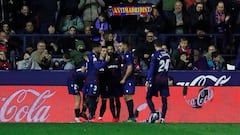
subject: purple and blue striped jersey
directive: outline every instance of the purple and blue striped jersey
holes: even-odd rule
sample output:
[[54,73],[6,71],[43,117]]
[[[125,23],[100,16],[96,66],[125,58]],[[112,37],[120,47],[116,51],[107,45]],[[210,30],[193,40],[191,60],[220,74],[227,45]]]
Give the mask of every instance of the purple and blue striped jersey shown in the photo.
[[147,81],[161,82],[161,80],[167,80],[168,76],[168,72],[170,64],[170,57],[168,53],[163,50],[160,50],[156,51],[153,55],[152,53],[151,59],[150,66],[147,77]]
[[88,55],[87,70],[86,83],[90,83],[97,82],[98,84],[99,78],[98,73],[99,75],[99,69],[103,68],[107,63],[106,61],[99,61],[99,60],[96,54],[92,53]]

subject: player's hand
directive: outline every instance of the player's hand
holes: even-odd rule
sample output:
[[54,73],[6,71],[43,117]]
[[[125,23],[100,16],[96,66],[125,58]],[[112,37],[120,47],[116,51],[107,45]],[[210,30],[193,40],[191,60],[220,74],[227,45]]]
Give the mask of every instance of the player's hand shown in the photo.
[[105,61],[109,62],[110,61],[110,57],[111,56],[107,55],[106,54]]
[[123,79],[120,81],[120,84],[124,84],[126,81],[127,80]]
[[148,81],[146,81],[145,84],[146,87],[148,88],[150,85]]

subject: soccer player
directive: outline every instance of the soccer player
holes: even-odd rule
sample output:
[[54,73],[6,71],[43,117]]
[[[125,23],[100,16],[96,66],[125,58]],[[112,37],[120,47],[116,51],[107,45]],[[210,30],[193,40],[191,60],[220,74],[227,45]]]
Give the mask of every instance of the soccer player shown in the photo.
[[[169,92],[168,77],[168,73],[170,61],[170,57],[168,53],[161,48],[161,43],[157,40],[155,42],[154,40],[155,53],[152,55],[151,59],[150,66],[147,77],[145,85],[147,88],[147,94],[146,99],[151,112],[153,117],[152,122],[153,124],[160,116],[160,123],[164,123],[165,116],[167,111],[167,98],[170,94]],[[161,116],[155,109],[154,104],[152,100],[152,96],[158,96],[158,93],[160,90],[160,94],[162,102],[162,111]]]
[[[70,72],[70,75],[67,80],[68,92],[69,94],[74,96],[75,102],[74,108],[75,116],[75,122],[81,122],[79,118],[81,116],[80,109],[81,97],[80,92],[82,89],[86,74],[86,69],[85,65],[83,65],[78,69],[74,70]],[[83,105],[83,111],[85,107]],[[82,113],[82,116],[84,116],[84,113]]]
[[120,113],[121,107],[120,96],[121,98],[123,93],[122,89],[122,85],[120,84],[121,78],[121,65],[122,59],[120,54],[116,53],[113,45],[109,44],[108,46],[107,44],[107,50],[109,57],[110,55],[110,60],[108,63],[106,71],[107,76],[108,80],[108,86],[110,97],[110,109],[113,117],[112,122],[118,122],[120,117]]
[[[98,121],[103,121],[103,119],[102,118],[106,110],[106,104],[107,100],[109,97],[109,90],[107,84],[109,78],[107,77],[106,70],[106,66],[105,66],[99,69],[99,88],[101,99],[102,105],[101,103],[99,118],[98,116]],[[99,58],[100,61],[104,61],[107,55],[107,48],[106,46],[102,46],[101,52]]]
[[99,56],[101,49],[101,47],[99,43],[96,43],[92,44],[92,52],[88,55],[87,72],[86,78],[85,81],[85,90],[87,94],[88,98],[89,119],[90,122],[95,120],[93,120],[94,117],[97,104],[97,99],[99,95],[99,78],[98,73],[99,75],[99,69],[103,67],[107,64],[107,61],[109,61],[110,57],[108,56],[107,55],[104,61],[100,61],[98,56]]
[[136,122],[133,111],[134,107],[133,96],[135,92],[135,86],[133,72],[134,74],[134,62],[133,55],[130,49],[130,45],[124,42],[121,42],[119,45],[119,51],[123,53],[123,57],[122,62],[123,60],[123,66],[122,77],[120,81],[120,82],[123,86],[123,93],[125,101],[127,105],[129,116],[127,122]]

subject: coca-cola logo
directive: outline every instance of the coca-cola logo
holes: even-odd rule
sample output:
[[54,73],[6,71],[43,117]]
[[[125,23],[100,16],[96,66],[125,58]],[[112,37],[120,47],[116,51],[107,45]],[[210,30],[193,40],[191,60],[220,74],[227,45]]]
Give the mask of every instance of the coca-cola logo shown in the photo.
[[188,105],[189,104],[191,107],[196,108],[201,108],[203,105],[204,104],[211,100],[212,100],[214,93],[212,88],[210,87],[204,87],[206,88],[202,88],[200,89],[196,98],[187,99],[187,97],[188,96],[184,95],[184,98]]
[[[5,122],[13,121],[18,122],[20,122],[24,120],[24,119],[28,122],[44,122],[49,116],[49,111],[51,107],[51,106],[46,105],[45,102],[56,93],[56,91],[46,90],[41,93],[35,90],[31,89],[20,89],[22,90],[18,90],[9,96],[7,97],[0,97],[0,101],[3,102],[3,103],[0,109],[0,121]],[[29,98],[33,99],[31,103],[26,103],[26,100]]]
[[[228,76],[228,77],[225,75],[219,76],[221,77],[216,77],[212,75],[201,75],[195,78],[190,82],[177,82],[176,85],[183,86],[204,86],[211,84],[209,85],[216,86],[221,86],[227,83],[231,78],[231,76]],[[207,83],[208,81],[208,84]]]

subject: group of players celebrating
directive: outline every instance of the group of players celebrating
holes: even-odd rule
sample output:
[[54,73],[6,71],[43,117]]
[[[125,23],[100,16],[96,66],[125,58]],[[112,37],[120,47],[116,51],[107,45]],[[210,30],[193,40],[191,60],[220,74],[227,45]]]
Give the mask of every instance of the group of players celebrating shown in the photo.
[[[101,96],[101,102],[100,113],[97,121],[102,121],[103,115],[106,109],[106,105],[107,99],[109,99],[110,105],[110,109],[113,118],[111,122],[119,122],[121,106],[120,97],[123,96],[127,106],[128,114],[128,118],[125,122],[136,122],[136,116],[134,112],[134,107],[133,96],[135,92],[134,69],[134,58],[129,44],[122,41],[119,45],[119,52],[116,52],[113,46],[109,45],[101,47],[100,43],[92,45],[92,51],[86,54],[84,59],[85,59],[81,67],[72,72],[67,82],[69,94],[74,95],[75,99],[75,122],[81,122],[81,117],[86,119],[87,121],[92,122],[96,121],[95,114],[98,102]],[[167,110],[167,97],[169,96],[168,77],[168,70],[170,62],[170,58],[168,53],[164,51],[161,47],[161,43],[156,40],[154,43],[154,45],[156,52],[152,54],[150,66],[146,80],[145,85],[147,89],[146,98],[147,103],[151,111],[151,115],[148,119],[151,123],[155,123],[155,121],[160,120],[161,123],[163,123]],[[158,96],[159,90],[162,100],[162,109],[161,113],[156,111],[152,100],[152,96]],[[80,91],[82,91],[82,110],[80,113],[80,106],[81,98]],[[86,115],[87,108],[89,113]]]

